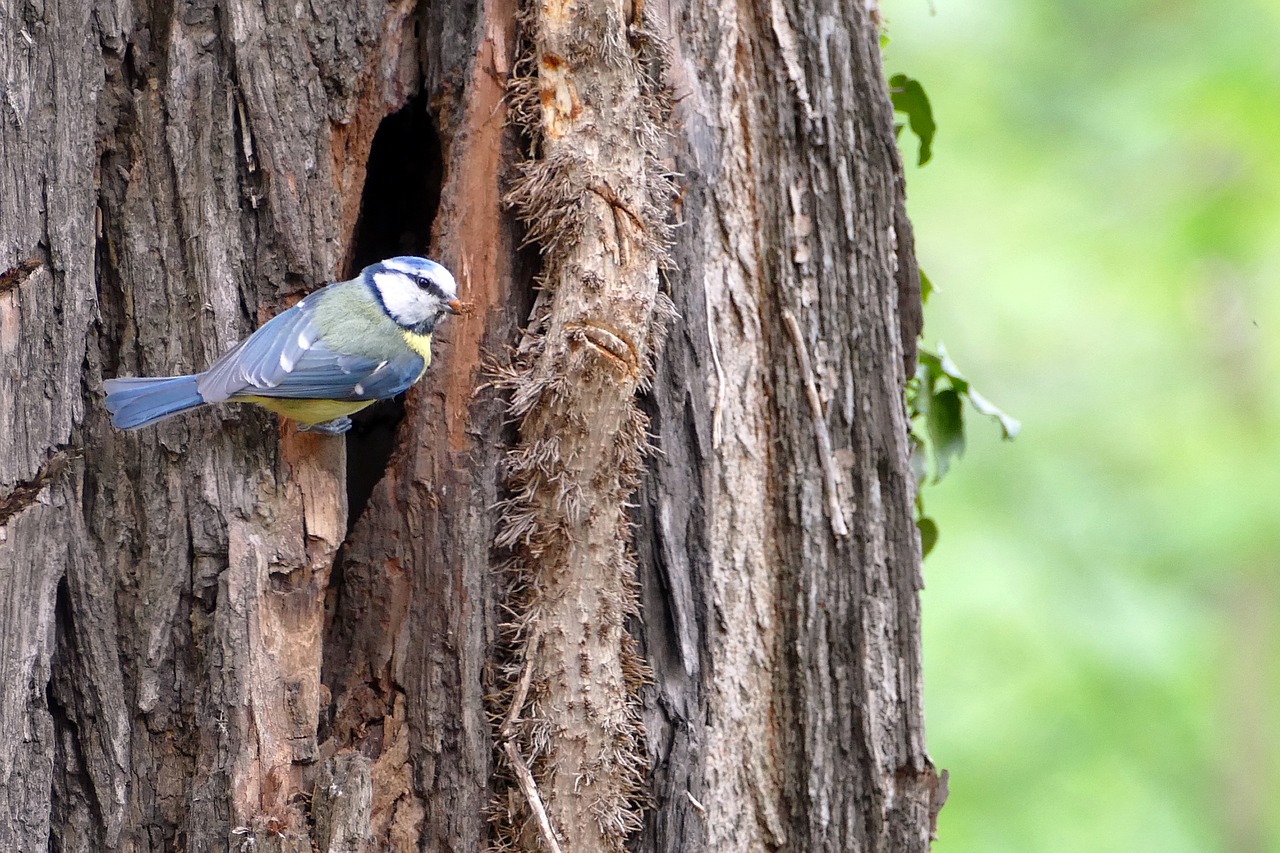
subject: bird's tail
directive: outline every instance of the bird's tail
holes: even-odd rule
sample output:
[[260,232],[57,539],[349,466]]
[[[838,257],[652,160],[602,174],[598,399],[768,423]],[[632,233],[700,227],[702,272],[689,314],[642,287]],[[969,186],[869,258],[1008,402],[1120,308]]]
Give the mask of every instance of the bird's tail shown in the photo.
[[103,384],[106,391],[106,407],[112,415],[113,426],[123,429],[133,429],[157,422],[205,403],[197,388],[197,377],[193,375],[152,378],[145,377],[109,379]]

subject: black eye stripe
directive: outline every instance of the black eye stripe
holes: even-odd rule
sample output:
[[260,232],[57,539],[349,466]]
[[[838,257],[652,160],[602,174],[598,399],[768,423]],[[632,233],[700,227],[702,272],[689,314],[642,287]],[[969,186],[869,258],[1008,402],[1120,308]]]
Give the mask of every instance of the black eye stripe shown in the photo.
[[416,276],[415,280],[420,289],[426,290],[438,298],[442,300],[446,298],[443,290],[437,282],[430,278],[425,276]]

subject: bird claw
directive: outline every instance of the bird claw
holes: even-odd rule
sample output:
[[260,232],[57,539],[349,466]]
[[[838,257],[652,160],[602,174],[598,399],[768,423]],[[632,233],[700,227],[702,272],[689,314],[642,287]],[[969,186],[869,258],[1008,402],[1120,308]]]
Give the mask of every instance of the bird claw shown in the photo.
[[298,424],[298,431],[303,432],[315,432],[330,435],[342,435],[352,428],[352,422],[350,418],[346,416],[342,416],[328,421],[312,424]]

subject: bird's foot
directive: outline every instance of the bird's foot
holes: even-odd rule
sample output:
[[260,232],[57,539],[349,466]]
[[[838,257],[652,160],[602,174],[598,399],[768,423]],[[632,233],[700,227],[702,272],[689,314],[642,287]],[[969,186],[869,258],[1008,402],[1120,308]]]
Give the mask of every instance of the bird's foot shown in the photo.
[[298,431],[303,432],[315,432],[330,435],[341,435],[347,432],[352,426],[352,422],[350,418],[346,416],[342,416],[328,421],[312,424],[298,424]]

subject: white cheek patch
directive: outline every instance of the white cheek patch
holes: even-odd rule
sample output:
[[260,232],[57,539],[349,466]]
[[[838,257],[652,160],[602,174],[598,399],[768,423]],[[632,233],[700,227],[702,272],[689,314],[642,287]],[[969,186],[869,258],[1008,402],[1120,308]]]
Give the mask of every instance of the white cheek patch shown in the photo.
[[374,283],[388,313],[396,322],[406,326],[413,326],[427,319],[429,307],[416,284],[410,278],[398,273],[379,272],[374,275]]

